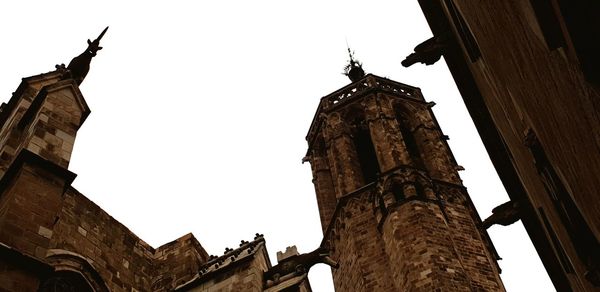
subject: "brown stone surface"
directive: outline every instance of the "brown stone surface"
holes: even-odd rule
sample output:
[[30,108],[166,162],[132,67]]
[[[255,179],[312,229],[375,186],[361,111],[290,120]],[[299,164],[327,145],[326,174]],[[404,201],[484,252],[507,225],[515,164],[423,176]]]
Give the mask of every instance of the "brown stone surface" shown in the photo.
[[222,256],[213,258],[206,263],[192,281],[181,287],[177,287],[177,291],[208,291],[212,292],[223,291],[263,291],[264,287],[264,280],[263,275],[271,266],[270,262],[262,236],[257,236],[253,242],[243,242],[239,248],[229,250]]
[[[112,291],[151,291],[172,290],[175,286],[193,278],[200,266],[207,261],[207,253],[190,233],[155,250],[92,202],[71,187],[65,191],[65,184],[49,172],[26,165],[20,170],[1,197],[2,215],[0,219],[0,241],[26,255],[45,261],[51,258],[70,257],[75,256],[89,263],[100,276],[104,284]],[[0,281],[0,286],[6,285]]]
[[[308,134],[309,148],[307,159],[313,164],[314,182],[323,226],[326,226],[323,244],[331,249],[332,256],[341,266],[332,272],[336,291],[504,291],[496,261],[496,255],[486,233],[477,227],[481,222],[463,186],[457,172],[458,166],[430,109],[432,104],[425,102],[419,89],[369,74],[364,78],[322,99]],[[334,183],[330,184],[328,174]]]
[[263,273],[271,267],[262,236],[257,236],[254,241],[242,243],[238,249],[231,250],[223,256],[210,261],[207,253],[193,235],[188,234],[155,249],[146,243],[70,185],[76,175],[67,170],[77,131],[90,112],[76,84],[70,79],[64,79],[61,72],[55,71],[24,79],[8,104],[2,106],[0,114],[0,210],[0,291],[34,291],[57,278],[68,279],[75,285],[88,285],[95,291],[172,291],[176,289],[183,291],[192,289],[204,291],[263,291]]

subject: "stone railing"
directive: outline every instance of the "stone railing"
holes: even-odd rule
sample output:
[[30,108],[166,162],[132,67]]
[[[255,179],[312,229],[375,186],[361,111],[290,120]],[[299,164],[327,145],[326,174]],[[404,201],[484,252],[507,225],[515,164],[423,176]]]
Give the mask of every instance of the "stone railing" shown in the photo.
[[306,137],[310,144],[315,133],[320,124],[318,120],[321,113],[327,112],[341,105],[356,99],[357,97],[376,91],[421,101],[424,101],[420,89],[416,87],[411,86],[374,75],[368,73],[365,77],[358,81],[348,85],[322,98],[320,102],[308,133]]
[[419,88],[414,87],[387,79],[370,74],[359,81],[351,84],[322,98],[321,103],[324,109],[328,109],[349,100],[353,97],[362,95],[362,94],[372,90],[377,90],[410,98],[422,99]]

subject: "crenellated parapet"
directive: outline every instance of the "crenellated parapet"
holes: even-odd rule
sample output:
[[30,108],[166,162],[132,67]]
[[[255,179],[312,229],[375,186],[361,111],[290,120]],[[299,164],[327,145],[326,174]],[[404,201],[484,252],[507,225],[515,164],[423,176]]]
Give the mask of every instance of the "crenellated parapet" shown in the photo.
[[419,88],[411,86],[373,75],[368,73],[366,76],[357,82],[352,83],[332,93],[321,98],[315,115],[306,138],[310,146],[316,137],[316,134],[321,126],[321,113],[328,113],[345,104],[355,102],[364,96],[377,91],[417,101],[424,101]]
[[207,261],[196,270],[194,276],[188,281],[177,286],[174,291],[263,291],[263,284],[264,280],[263,273],[269,269],[271,265],[266,249],[265,240],[262,234],[257,233],[252,241],[248,241],[242,240],[237,248],[225,248],[225,252],[221,256],[210,255]]

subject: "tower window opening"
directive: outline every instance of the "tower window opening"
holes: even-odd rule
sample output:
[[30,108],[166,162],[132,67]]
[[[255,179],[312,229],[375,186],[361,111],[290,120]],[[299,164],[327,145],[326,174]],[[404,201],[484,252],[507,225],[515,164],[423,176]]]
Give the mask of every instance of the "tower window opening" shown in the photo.
[[598,52],[600,49],[600,45],[597,39],[597,35],[600,34],[600,19],[598,16],[600,12],[600,1],[577,1],[559,0],[558,6],[574,50],[584,75],[587,81],[596,84],[600,84],[600,55]]
[[563,248],[558,239],[558,238],[549,222],[545,213],[542,208],[538,208],[539,213],[542,219],[542,221],[550,237],[552,243],[558,255],[558,258],[563,268],[566,273],[573,273],[574,270]]
[[396,201],[396,202],[400,202],[406,199],[406,197],[404,194],[403,186],[400,184],[394,184],[392,187],[392,192]]
[[545,189],[549,195],[556,211],[567,232],[572,242],[578,257],[587,269],[585,277],[595,285],[600,285],[599,274],[600,276],[600,245],[566,188],[547,156],[539,141],[533,132],[530,132],[528,139],[528,145],[533,156],[535,165]]
[[379,166],[377,158],[376,153],[370,134],[368,127],[363,123],[361,123],[356,126],[354,134],[354,142],[363,177],[365,184],[371,183],[377,179],[379,172]]
[[412,132],[402,123],[401,126],[401,133],[404,139],[405,144],[408,152],[416,168],[425,169],[425,167],[417,144]]
[[74,272],[66,271],[60,271],[56,272],[42,283],[37,292],[92,292],[94,291],[89,285],[85,279],[78,274]]
[[421,152],[419,148],[416,140],[413,133],[409,127],[409,123],[402,113],[400,109],[396,109],[396,119],[399,125],[401,134],[408,153],[413,163],[416,168],[425,169],[425,165],[421,156]]
[[547,45],[550,50],[553,50],[565,46],[565,40],[560,27],[560,23],[557,17],[552,4],[550,1],[538,0],[530,0],[530,2]]
[[478,45],[471,31],[459,10],[457,8],[454,4],[452,0],[445,0],[446,5],[449,11],[449,13],[460,37],[462,40],[468,56],[471,62],[475,62],[481,57],[481,53],[479,49]]
[[415,185],[416,192],[417,196],[421,197],[425,197],[425,193],[423,185],[419,182],[416,182]]

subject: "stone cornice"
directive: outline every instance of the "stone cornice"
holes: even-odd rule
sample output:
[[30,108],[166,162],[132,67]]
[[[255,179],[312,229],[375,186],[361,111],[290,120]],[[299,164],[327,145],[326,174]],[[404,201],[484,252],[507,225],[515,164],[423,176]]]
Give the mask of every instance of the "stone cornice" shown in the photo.
[[24,164],[29,164],[37,166],[60,178],[64,179],[64,189],[66,190],[71,184],[77,175],[74,173],[51,161],[47,160],[36,154],[26,149],[22,149],[12,163],[4,175],[0,180],[0,192],[4,192],[10,183],[19,172]]
[[80,108],[82,113],[80,121],[76,128],[78,128],[82,125],[91,112],[83,96],[74,80],[70,79],[66,79],[43,87],[34,99],[32,103],[26,111],[19,122],[18,127],[22,129],[27,125],[30,124],[35,116],[40,110],[48,94],[62,89],[67,88],[71,89],[75,98],[75,100]]

